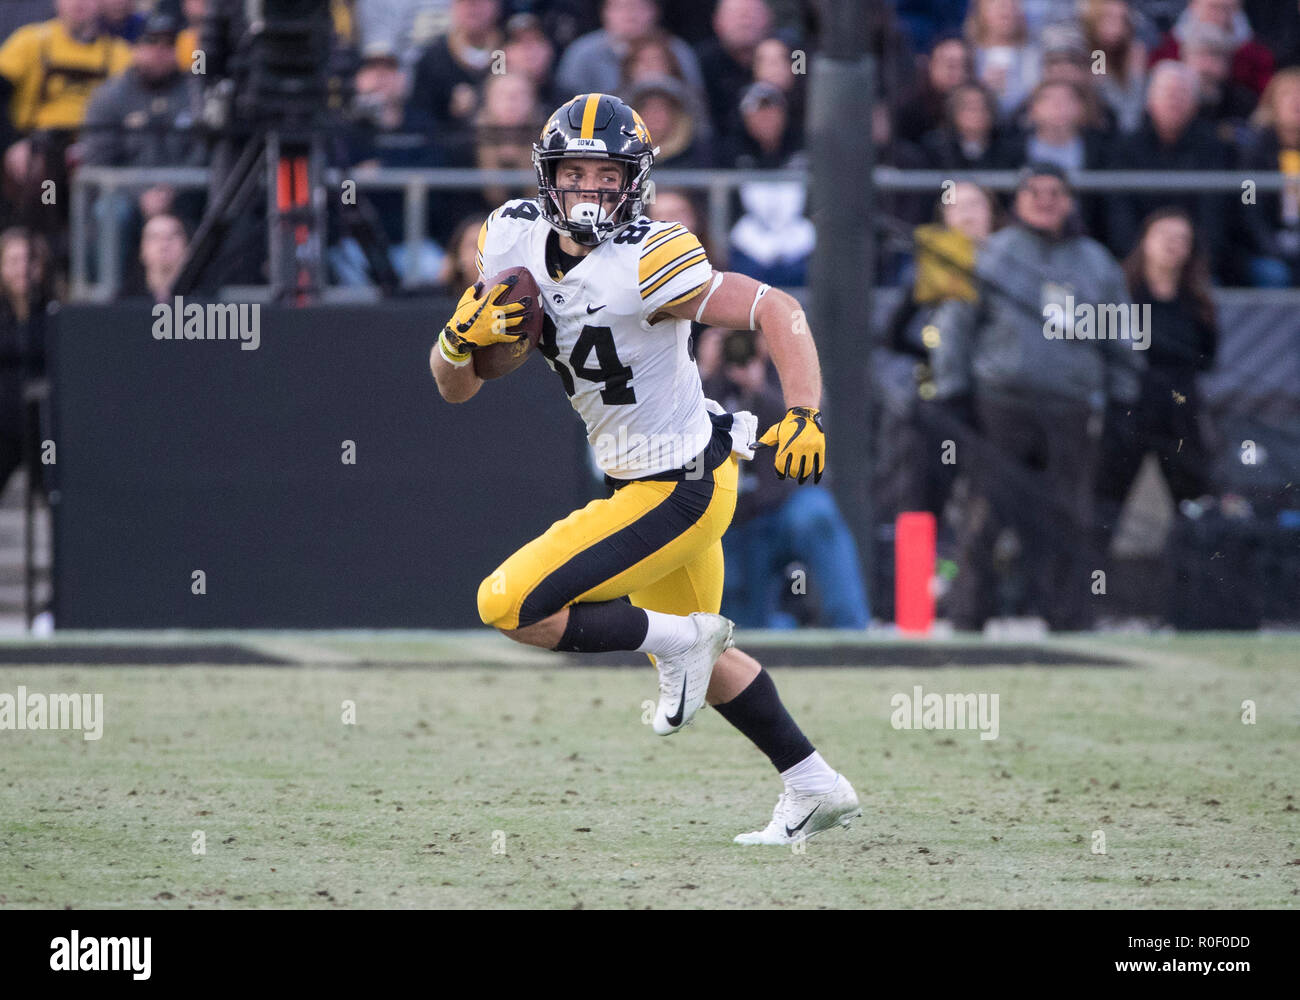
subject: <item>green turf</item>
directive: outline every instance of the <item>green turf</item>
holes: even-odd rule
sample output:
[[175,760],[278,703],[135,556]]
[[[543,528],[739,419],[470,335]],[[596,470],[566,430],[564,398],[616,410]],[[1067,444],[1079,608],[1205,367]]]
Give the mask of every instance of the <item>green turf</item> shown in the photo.
[[[0,691],[103,692],[105,733],[97,743],[70,732],[0,732],[0,907],[94,907],[1295,907],[1300,901],[1300,805],[1294,798],[1300,765],[1300,638],[1279,636],[1085,640],[1135,659],[1134,667],[908,670],[774,670],[787,704],[826,757],[856,783],[865,811],[855,826],[810,840],[804,850],[736,847],[732,836],[765,824],[780,788],[766,761],[712,710],[681,735],[660,740],[641,721],[643,700],[655,697],[652,672],[548,669],[518,659],[507,668],[417,669],[422,650],[464,659],[444,636],[281,641],[309,661],[313,644],[340,664],[273,668],[0,668]],[[976,732],[898,731],[889,726],[890,697],[915,685],[937,692],[998,692],[1001,736],[982,742]],[[357,702],[357,725],[340,722],[344,699]],[[1240,721],[1245,698],[1257,703],[1257,724]],[[206,855],[191,853],[195,830],[206,833]],[[401,666],[348,668],[346,657]],[[1096,830],[1105,831],[1107,854],[1091,852]],[[504,853],[494,853],[494,830],[504,834]]]

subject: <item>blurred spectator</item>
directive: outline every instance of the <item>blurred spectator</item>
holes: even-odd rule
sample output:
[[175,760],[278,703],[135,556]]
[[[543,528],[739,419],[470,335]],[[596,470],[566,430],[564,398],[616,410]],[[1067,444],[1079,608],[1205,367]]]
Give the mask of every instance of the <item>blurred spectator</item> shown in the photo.
[[1024,15],[1019,0],[972,0],[964,31],[966,39],[974,51],[975,77],[995,94],[1001,116],[1009,117],[1026,98],[1039,81],[1041,70],[1041,53],[1029,36]]
[[404,126],[413,123],[432,129],[432,120],[414,108],[408,110],[404,105],[405,87],[399,57],[386,43],[372,42],[365,45],[354,78],[354,96],[350,115],[359,127],[351,139],[349,165],[381,165],[381,153],[376,149],[377,137],[385,134],[413,130]]
[[935,386],[928,352],[934,345],[931,321],[940,304],[950,299],[974,302],[978,299],[973,272],[976,255],[996,227],[998,211],[994,194],[969,182],[958,182],[939,201],[936,222],[921,225],[914,230],[915,262],[910,294],[905,294],[891,316],[886,333],[886,347],[896,357],[910,360],[910,378],[902,379],[911,391],[901,394],[882,393],[883,405],[878,454],[887,480],[882,487],[886,516],[903,511],[928,511],[941,516],[958,469],[941,461],[943,441],[953,435],[943,424],[942,404],[934,402]]
[[1216,352],[1217,324],[1206,261],[1198,245],[1190,216],[1180,208],[1159,210],[1145,219],[1139,243],[1123,264],[1132,301],[1141,308],[1150,307],[1150,346],[1136,406],[1112,406],[1106,420],[1098,488],[1099,512],[1098,525],[1104,552],[1130,488],[1147,451],[1155,452],[1175,502],[1200,497],[1208,491],[1206,452],[1199,425],[1200,399],[1195,376],[1211,369]]
[[1189,0],[1187,8],[1150,57],[1153,65],[1163,60],[1180,60],[1187,33],[1194,25],[1201,24],[1216,27],[1230,35],[1234,44],[1231,57],[1230,78],[1258,95],[1262,93],[1274,69],[1274,58],[1268,48],[1255,39],[1248,20],[1241,10],[1240,0]]
[[631,44],[621,63],[619,92],[644,116],[644,112],[627,96],[640,84],[647,81],[675,80],[679,86],[672,88],[674,99],[683,103],[692,115],[692,133],[707,138],[711,133],[705,93],[692,87],[682,71],[672,45],[672,37],[661,31]]
[[55,0],[56,19],[24,26],[13,33],[0,48],[0,104],[7,106],[7,126],[22,135],[35,130],[75,130],[81,124],[90,95],[101,82],[127,68],[131,54],[125,42],[101,31],[97,20],[98,0]]
[[942,127],[946,114],[948,101],[954,90],[972,79],[972,60],[970,51],[961,37],[945,37],[936,42],[926,59],[920,85],[899,111],[897,130],[900,138],[919,144],[928,133]]
[[485,214],[475,214],[464,217],[457,225],[448,243],[448,248],[437,283],[447,294],[459,297],[465,289],[477,282],[480,276],[477,265],[478,239],[481,229],[487,218]]
[[[530,78],[520,72],[490,76],[484,85],[482,107],[475,124],[476,143],[474,164],[481,169],[529,169],[532,165],[532,145],[542,125],[544,111],[539,106],[535,88]],[[481,193],[486,207],[494,208],[509,199],[529,196],[527,190],[502,186],[484,187]]]
[[136,9],[137,5],[135,0],[99,0],[100,8],[99,16],[101,29],[106,33],[113,35],[129,43],[133,43],[139,38],[144,26],[146,15]]
[[[354,169],[435,167],[446,164],[433,140],[435,130],[429,113],[405,102],[405,79],[397,52],[383,42],[367,42],[354,78],[353,126],[347,136],[343,162]],[[409,253],[405,237],[404,193],[399,190],[369,190],[359,195],[354,211],[342,210],[346,230],[329,253],[336,280],[343,285],[370,284],[372,265],[353,227],[367,224],[379,230],[388,246],[389,261],[398,276],[407,276]],[[416,283],[433,280],[441,261],[441,250],[434,240],[425,238],[416,263]],[[445,196],[435,192],[430,199],[431,219],[440,220]]]
[[[743,627],[794,628],[800,621],[780,609],[780,597],[787,584],[782,570],[793,562],[802,564],[820,605],[817,623],[823,627],[865,629],[869,616],[855,542],[827,486],[778,479],[771,464],[756,462],[742,465],[735,516],[723,540],[727,574],[723,602],[725,613]],[[709,380],[704,391],[728,410],[745,409],[755,414],[763,427],[779,422],[786,411],[783,398],[768,380],[768,363],[757,349],[756,336],[750,331],[728,332],[723,343],[722,374]]]
[[1104,134],[1108,139],[1118,126],[1114,115],[1097,90],[1096,80],[1099,74],[1092,73],[1092,64],[1082,32],[1070,25],[1051,25],[1042,32],[1042,47],[1043,55],[1041,83],[1065,83],[1074,87],[1084,107],[1083,127]]
[[543,30],[540,19],[530,14],[517,14],[507,21],[505,29],[506,40],[504,48],[506,70],[510,73],[521,73],[532,82],[540,104],[547,108],[555,108],[573,95],[562,95],[555,84],[553,74],[556,55],[555,47]]
[[1300,284],[1300,67],[1289,67],[1278,72],[1269,83],[1252,120],[1259,130],[1243,151],[1240,165],[1244,171],[1281,172],[1287,175],[1287,183],[1281,192],[1258,191],[1255,205],[1243,205],[1239,213],[1246,231],[1250,255],[1250,281],[1259,287],[1290,287]]
[[[1137,132],[1120,138],[1112,152],[1113,162],[1152,171],[1210,170],[1227,168],[1226,149],[1218,139],[1211,124],[1196,114],[1199,82],[1195,73],[1182,63],[1167,61],[1159,63],[1152,71],[1147,100],[1147,113]],[[1187,209],[1196,221],[1196,228],[1212,256],[1211,262],[1216,274],[1225,270],[1230,254],[1226,245],[1227,197],[1214,192],[1175,193],[1162,191],[1115,194],[1109,198],[1107,231],[1109,244],[1114,251],[1126,256],[1136,244],[1138,222],[1160,207],[1173,203]]]
[[994,231],[998,216],[997,201],[991,191],[969,182],[958,182],[952,186],[950,197],[941,198],[937,223],[924,224],[916,228],[917,262],[912,298],[915,303],[934,305],[952,298],[975,302],[974,265],[976,252]]
[[721,136],[729,138],[737,136],[742,130],[738,112],[742,94],[754,79],[754,58],[758,44],[769,35],[772,25],[771,11],[764,0],[719,0],[713,16],[714,36],[701,43],[697,50],[700,64],[708,67],[709,73],[706,81],[710,115],[716,132]]
[[1136,35],[1134,18],[1129,4],[1121,0],[1085,0],[1080,17],[1090,62],[1100,53],[1104,60],[1100,67],[1105,71],[1093,74],[1102,98],[1111,111],[1119,129],[1125,132],[1134,131],[1139,125],[1143,114],[1147,75],[1147,49]]
[[801,137],[791,126],[786,99],[782,91],[768,83],[754,83],[747,89],[739,103],[743,131],[725,146],[722,156],[722,166],[743,169],[768,169],[785,166],[800,147]]
[[[1086,122],[1087,110],[1084,92],[1074,83],[1044,81],[1036,88],[1029,102],[1028,131],[1024,138],[1022,163],[1052,163],[1069,173],[1083,170],[1096,170],[1107,166],[1107,137]],[[1078,200],[1078,211],[1086,231],[1098,239],[1104,238],[1107,200],[1098,195],[1083,195]]]
[[983,85],[971,82],[954,88],[948,99],[944,125],[924,137],[921,148],[931,160],[932,168],[951,170],[1008,169],[1020,163],[1016,145],[1004,131],[997,118],[995,97]]
[[177,216],[159,213],[145,223],[141,236],[138,260],[139,264],[125,282],[120,294],[121,298],[147,297],[156,303],[170,301],[171,290],[183,262],[189,239],[185,225]]
[[66,190],[67,170],[66,155],[81,125],[90,96],[99,84],[128,66],[131,52],[124,42],[99,30],[97,0],[55,0],[56,19],[20,27],[0,47],[0,105],[9,111],[0,120],[0,145],[5,146],[4,167],[6,193],[16,219],[53,234],[59,230],[66,211],[66,199],[60,199],[53,213],[41,204],[41,186],[49,180],[58,191]]
[[794,71],[794,55],[790,45],[783,37],[772,35],[759,42],[755,49],[753,65],[753,81],[767,83],[780,89],[786,95],[787,109],[792,129],[802,134],[804,127],[806,73],[796,75]]
[[[557,83],[562,94],[569,96],[595,92],[613,94],[619,91],[624,57],[635,43],[657,37],[662,33],[659,23],[659,8],[657,0],[603,0],[601,11],[602,28],[576,39],[563,51],[556,74]],[[689,46],[680,39],[669,36],[669,45],[685,80],[697,92],[704,93],[704,83],[696,57]]]
[[194,65],[195,54],[200,48],[200,33],[207,6],[207,0],[183,0],[181,7],[184,20],[184,26],[176,38],[175,49],[178,68],[184,73],[191,73]]
[[1217,124],[1219,138],[1226,143],[1235,143],[1247,120],[1254,111],[1258,97],[1255,92],[1231,79],[1231,61],[1235,43],[1231,35],[1217,26],[1197,21],[1189,26],[1183,37],[1181,47],[1182,59],[1197,75],[1199,82],[1199,115]]
[[[89,102],[82,131],[81,159],[87,165],[144,167],[201,166],[205,159],[205,142],[197,130],[202,116],[202,95],[198,77],[179,71],[173,56],[179,25],[171,15],[157,14],[149,16],[136,43],[131,48],[131,67],[99,87]],[[143,217],[172,211],[176,195],[172,187],[160,184],[138,193],[138,209]],[[197,213],[197,205],[191,203],[189,210]]]
[[1035,89],[1028,102],[1027,123],[1028,131],[1023,140],[1023,163],[1044,162],[1056,164],[1067,172],[1097,169],[1104,164],[1103,137],[1094,129],[1086,128],[1087,107],[1084,93],[1073,83],[1044,81]]
[[[953,622],[959,629],[979,629],[994,612],[989,578],[995,543],[1004,526],[1014,527],[1028,569],[1035,574],[1041,613],[1053,629],[1083,628],[1088,622],[1087,600],[1091,563],[1084,540],[1089,539],[1101,424],[1107,400],[1136,401],[1143,362],[1132,342],[1094,328],[1090,339],[1072,337],[1079,305],[1127,307],[1129,299],[1121,267],[1103,246],[1080,233],[1066,174],[1054,165],[1034,165],[1026,170],[1015,194],[1014,223],[992,235],[978,255],[979,302],[952,299],[941,305],[934,318],[934,364],[936,397],[947,405],[954,425],[978,428],[981,438],[965,430],[955,438],[957,465],[970,476],[974,494],[959,533],[959,573],[953,592]],[[1057,312],[1070,335],[1049,336],[1045,320]]]
[[452,0],[450,27],[447,32],[429,45],[417,61],[409,101],[416,110],[428,113],[439,131],[459,133],[459,141],[463,143],[479,110],[479,86],[490,73],[494,52],[501,50],[505,38],[499,28],[500,0]]
[[670,76],[643,78],[626,91],[626,100],[641,116],[654,144],[660,151],[655,160],[656,166],[667,168],[696,168],[712,166],[708,142],[697,134],[700,109],[682,81]]
[[[54,299],[52,270],[49,247],[40,235],[21,228],[10,228],[0,233],[0,314],[0,493],[13,473],[23,462],[25,449],[33,457],[38,451],[41,437],[38,417],[29,409],[24,435],[24,410],[27,382],[44,374],[45,364],[44,331],[48,305]],[[37,462],[32,471],[38,478],[41,470]]]
[[620,66],[620,87],[625,88],[643,79],[669,76],[683,81],[685,77],[671,45],[671,37],[661,31],[631,43],[628,47]]

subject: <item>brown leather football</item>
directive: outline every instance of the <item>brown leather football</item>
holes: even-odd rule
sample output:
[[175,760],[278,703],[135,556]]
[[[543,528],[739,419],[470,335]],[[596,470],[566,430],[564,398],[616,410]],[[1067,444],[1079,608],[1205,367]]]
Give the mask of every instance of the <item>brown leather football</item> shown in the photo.
[[527,311],[518,330],[525,334],[519,341],[496,344],[474,350],[473,357],[475,373],[481,378],[487,380],[502,377],[521,366],[538,343],[542,334],[544,317],[539,286],[531,274],[525,267],[513,267],[481,280],[482,287],[488,289],[513,279],[513,286],[499,296],[494,304],[499,305],[514,302],[524,303]]

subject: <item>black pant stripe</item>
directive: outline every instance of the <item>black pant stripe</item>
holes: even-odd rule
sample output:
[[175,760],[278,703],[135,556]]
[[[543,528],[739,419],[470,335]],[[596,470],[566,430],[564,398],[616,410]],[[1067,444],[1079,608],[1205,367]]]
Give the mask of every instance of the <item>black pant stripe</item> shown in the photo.
[[519,618],[519,627],[535,623],[560,610],[580,595],[624,571],[665,546],[694,526],[706,513],[714,493],[714,480],[710,474],[701,479],[677,481],[672,491],[664,500],[638,519],[576,554],[541,580],[524,599]]

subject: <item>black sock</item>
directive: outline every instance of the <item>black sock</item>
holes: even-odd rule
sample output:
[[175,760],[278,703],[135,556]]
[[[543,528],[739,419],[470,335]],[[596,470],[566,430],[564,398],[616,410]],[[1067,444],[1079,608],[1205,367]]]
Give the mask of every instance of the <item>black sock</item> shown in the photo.
[[564,633],[555,649],[559,651],[580,652],[634,651],[645,641],[648,630],[648,618],[645,611],[621,599],[603,602],[579,603],[570,606],[568,622]]
[[726,703],[713,706],[722,716],[767,755],[778,772],[783,772],[806,758],[814,752],[814,748],[801,731],[780,700],[776,687],[766,670],[761,671],[741,693]]

